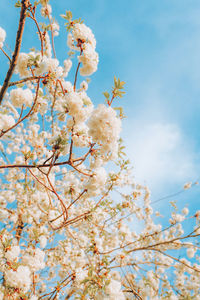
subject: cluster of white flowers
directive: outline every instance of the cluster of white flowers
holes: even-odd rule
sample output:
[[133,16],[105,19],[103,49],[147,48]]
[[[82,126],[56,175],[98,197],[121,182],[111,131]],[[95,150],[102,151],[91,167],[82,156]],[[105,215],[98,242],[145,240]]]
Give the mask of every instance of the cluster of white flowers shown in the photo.
[[88,83],[86,81],[82,81],[80,87],[81,90],[87,91],[88,87]]
[[59,34],[59,30],[60,28],[58,23],[56,22],[55,22],[51,24],[52,32],[53,32],[53,36],[58,36]]
[[67,77],[70,70],[72,66],[72,61],[70,59],[66,59],[65,61],[64,59],[64,72],[63,73],[64,77]]
[[109,285],[107,285],[105,291],[107,295],[108,293],[108,298],[106,299],[113,300],[117,300],[115,299],[121,300],[125,300],[125,297],[122,291],[121,290],[121,282],[117,280],[111,279]]
[[21,52],[23,53],[20,53],[18,57],[16,69],[15,68],[16,73],[19,73],[20,77],[25,77],[30,75],[31,73],[29,69],[28,70],[29,55],[25,53]]
[[80,74],[83,76],[88,76],[95,72],[96,72],[99,60],[98,54],[97,53],[94,49],[91,44],[87,43],[84,43],[83,48],[83,54],[78,57],[80,62],[82,63],[82,67],[80,69]]
[[11,287],[20,289],[21,291],[26,292],[29,290],[31,283],[31,274],[30,269],[26,266],[20,266],[16,269],[18,270],[7,269],[5,273],[5,280],[7,285]]
[[30,89],[26,89],[18,88],[16,89],[12,89],[10,93],[10,97],[13,105],[15,106],[13,107],[22,107],[22,105],[24,105],[30,107],[33,101],[33,95]]
[[41,62],[39,66],[39,69],[37,71],[38,74],[40,74],[48,72],[55,72],[59,65],[59,61],[56,59],[45,57],[44,57]]
[[102,167],[94,169],[94,175],[89,179],[88,184],[86,187],[90,193],[94,192],[94,195],[98,194],[100,189],[103,189],[105,186],[106,181],[107,177],[107,174],[104,168]]
[[101,104],[93,111],[93,113],[88,122],[89,131],[89,135],[92,136],[93,141],[98,143],[101,147],[101,151],[104,153],[112,152],[114,153],[117,151],[118,147],[118,143],[119,136],[121,129],[121,120],[118,118],[114,109],[110,107],[106,107],[105,105]]
[[30,270],[34,272],[44,268],[45,266],[44,260],[45,256],[45,254],[41,249],[37,248],[35,249],[27,249],[27,254],[23,255],[22,261],[25,265],[29,266]]
[[95,50],[96,46],[96,41],[94,36],[90,28],[89,28],[84,24],[77,23],[73,25],[72,33],[69,33],[68,38],[68,45],[71,49],[80,50],[81,54],[78,58],[80,63],[82,63],[82,67],[80,69],[80,74],[83,76],[88,76],[95,72],[97,69],[98,64],[99,60],[98,54]]
[[0,48],[4,47],[3,46],[3,42],[4,43],[6,37],[6,33],[4,29],[1,27],[0,28]]
[[16,245],[14,246],[12,246],[11,249],[10,248],[7,252],[6,250],[5,257],[8,261],[12,261],[17,260],[20,253],[20,247]]
[[194,247],[193,244],[188,243],[187,254],[187,255],[189,258],[193,258],[197,250],[198,249]]
[[75,125],[74,124],[73,131],[73,141],[75,146],[78,147],[87,147],[89,145],[90,141],[90,139],[88,133],[88,128],[86,124],[82,122],[83,123],[79,123]]
[[41,75],[45,73],[51,72],[51,73],[55,72],[57,76],[63,76],[63,69],[60,65],[59,67],[59,62],[58,60],[51,57],[52,56],[52,52],[50,40],[48,33],[46,33],[45,36],[44,40],[45,48],[45,55],[42,57],[40,52],[34,52],[32,51],[27,54],[25,53],[20,53],[17,62],[17,64],[15,72],[17,73],[23,78],[31,75],[30,66],[34,71],[35,75]]
[[93,105],[90,99],[84,91],[79,92],[69,91],[65,96],[62,103],[62,107],[61,111],[63,111],[63,109],[67,110],[68,114],[73,117],[74,121],[74,122],[73,122],[69,119],[67,126],[70,128],[70,127],[74,125],[74,123],[75,122],[77,124],[85,122],[89,117],[93,110]]
[[7,115],[3,114],[5,115],[0,115],[0,130],[6,130],[15,124],[15,122],[14,118],[10,115]]
[[72,32],[75,40],[78,42],[78,40],[81,40],[84,44],[85,42],[89,43],[94,49],[96,46],[96,41],[91,29],[84,24],[77,23],[75,24],[74,24]]
[[51,58],[52,56],[52,50],[50,38],[48,32],[46,32],[45,35],[44,39],[45,53],[46,57]]
[[[200,287],[199,283],[200,261],[198,239],[200,232],[200,210],[189,216],[189,208],[183,207],[180,213],[174,204],[168,224],[164,227],[156,220],[162,215],[151,208],[150,193],[147,187],[136,184],[132,174],[132,170],[124,153],[120,138],[121,118],[111,106],[125,84],[114,78],[115,85],[110,99],[108,93],[104,93],[107,105],[100,104],[96,109],[87,93],[89,80],[80,82],[79,75],[90,75],[97,69],[98,57],[95,38],[91,30],[78,20],[73,20],[70,12],[66,11],[67,27],[70,32],[68,36],[68,43],[71,49],[79,51],[77,69],[72,68],[73,51],[64,59],[63,67],[55,54],[57,46],[53,38],[58,34],[59,26],[52,16],[52,9],[48,0],[35,1],[35,11],[42,4],[41,14],[48,24],[39,24],[41,32],[40,49],[32,50],[28,53],[20,52],[15,70],[21,80],[13,81],[0,106],[0,168],[0,274],[3,279],[0,285],[0,299],[57,299],[62,298],[106,300],[145,299],[163,299],[170,300],[183,298],[200,300]],[[5,31],[0,27],[0,46],[5,41]],[[72,83],[65,80],[70,71],[74,71]],[[194,223],[185,233],[185,220]],[[193,183],[187,183],[183,190],[192,187]]]
[[41,15],[44,17],[48,17],[49,14],[50,16],[52,12],[52,8],[51,5],[45,3],[42,5],[44,5],[41,9]]

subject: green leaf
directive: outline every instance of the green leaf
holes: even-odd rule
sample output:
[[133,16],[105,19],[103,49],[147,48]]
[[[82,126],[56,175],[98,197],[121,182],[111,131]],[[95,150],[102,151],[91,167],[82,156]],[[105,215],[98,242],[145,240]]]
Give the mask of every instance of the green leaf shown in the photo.
[[90,78],[86,78],[86,82],[89,83],[91,82],[91,79]]
[[69,57],[72,57],[75,53],[75,51],[70,51],[67,53]]
[[107,91],[102,94],[104,95],[106,99],[109,99],[110,97],[110,95]]
[[122,118],[120,119],[125,118],[124,111],[123,113],[123,108],[121,107],[114,107],[114,110],[119,111],[119,117]]
[[115,75],[114,78],[114,83],[115,89],[119,90],[117,89],[123,89],[124,87],[125,82],[124,81],[120,81],[120,79],[117,79]]
[[125,83],[126,82],[122,81],[120,83],[120,89],[121,89],[125,88],[123,87]]
[[34,6],[37,6],[40,2],[41,1],[34,1]]
[[70,11],[66,11],[66,16],[68,20],[71,20],[72,18],[72,12]]
[[66,15],[62,14],[60,16],[65,19],[66,19]]
[[87,106],[91,104],[91,103],[87,98],[83,98],[83,100],[82,100],[84,105]]
[[114,82],[116,88],[117,83],[117,79],[115,75],[114,78]]
[[51,25],[50,24],[46,24],[41,22],[39,23],[42,28],[43,31],[50,31],[51,29]]
[[82,18],[79,18],[75,20],[74,19],[73,23],[78,23],[82,24],[83,22],[84,21],[80,19]]
[[66,14],[65,15],[63,14],[60,15],[61,17],[69,21],[73,20],[72,19],[72,15],[71,11],[66,11]]
[[17,8],[21,7],[21,2],[19,1],[18,0],[15,4],[16,9]]
[[117,96],[121,98],[122,98],[125,93],[126,92],[120,91],[116,91],[115,96]]

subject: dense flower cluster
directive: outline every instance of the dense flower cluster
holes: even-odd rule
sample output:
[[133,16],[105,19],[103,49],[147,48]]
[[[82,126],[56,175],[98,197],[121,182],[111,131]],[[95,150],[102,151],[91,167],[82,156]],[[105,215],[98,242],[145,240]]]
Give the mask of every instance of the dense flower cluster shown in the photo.
[[6,130],[11,127],[15,124],[15,120],[14,120],[13,116],[9,115],[2,114],[1,116],[0,114],[0,130]]
[[31,283],[31,277],[30,279],[31,274],[29,268],[26,266],[20,266],[15,270],[9,269],[5,271],[5,279],[7,286],[13,287],[19,289],[24,292],[26,292],[29,290]]
[[121,128],[121,122],[119,118],[118,118],[114,109],[110,107],[106,107],[106,106],[102,104],[101,103],[93,113],[88,123],[89,129],[89,135],[91,135],[93,139],[93,141],[98,143],[101,147],[102,153],[112,152],[116,152],[118,148],[118,141]]
[[78,57],[79,61],[82,65],[80,69],[80,74],[83,76],[88,76],[95,72],[97,69],[98,62],[99,60],[97,52],[95,51],[96,45],[96,41],[94,36],[90,28],[89,28],[84,24],[76,23],[73,27],[72,33],[69,33],[68,38],[68,45],[71,49],[75,50],[79,50],[80,48],[80,56]]
[[11,101],[15,108],[16,107],[22,107],[22,105],[28,106],[30,107],[32,103],[33,99],[33,95],[30,89],[26,89],[18,88],[17,89],[13,89],[10,93],[10,95]]
[[25,53],[20,53],[17,61],[17,67],[15,71],[18,73],[19,73],[20,77],[24,77],[32,75],[31,74],[31,72],[28,67],[29,59],[29,55]]
[[[72,51],[63,63],[56,59],[54,37],[58,36],[59,26],[52,16],[52,8],[48,0],[40,0],[28,5],[26,17],[36,22],[41,49],[36,49],[31,46],[32,51],[19,53],[14,71],[19,77],[17,81],[12,81],[3,98],[0,109],[0,270],[2,279],[0,285],[0,300],[28,299],[32,300],[47,299],[92,299],[96,300],[163,299],[173,300],[184,299],[200,299],[200,287],[199,280],[200,266],[199,245],[196,239],[200,234],[200,210],[191,216],[187,207],[183,207],[180,213],[174,204],[170,217],[165,227],[158,223],[159,212],[154,213],[150,200],[150,193],[147,187],[137,184],[131,174],[131,168],[125,155],[120,137],[121,125],[121,115],[114,106],[115,98],[122,95],[123,82],[115,78],[111,97],[106,91],[106,105],[102,104],[96,105],[88,95],[89,80],[79,81],[79,75],[87,76],[96,71],[98,63],[95,38],[91,30],[79,20],[72,20],[71,12],[66,12],[69,48],[80,53]],[[46,22],[41,25],[35,18],[35,11],[40,11]],[[0,47],[2,47],[6,35],[4,30],[0,27]],[[71,74],[72,60],[75,68],[72,83],[68,79]],[[194,223],[191,229],[184,227],[185,221]],[[183,189],[189,189],[192,184],[186,184]],[[74,57],[77,53],[77,63]]]

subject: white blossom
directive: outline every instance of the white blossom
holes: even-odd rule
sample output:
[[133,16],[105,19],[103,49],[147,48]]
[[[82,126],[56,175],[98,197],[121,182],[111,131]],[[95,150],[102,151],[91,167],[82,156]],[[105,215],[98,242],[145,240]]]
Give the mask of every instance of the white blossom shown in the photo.
[[27,292],[29,290],[31,283],[31,279],[30,274],[31,276],[30,269],[26,266],[19,266],[16,271],[11,269],[10,270],[6,270],[5,275],[5,277],[6,285],[12,287],[21,289],[23,292]]
[[125,300],[125,298],[121,290],[121,282],[117,280],[111,279],[109,284],[110,285],[106,286],[105,293],[109,295],[109,299],[115,300],[113,299]]
[[17,60],[16,73],[19,73],[20,77],[26,77],[31,75],[31,73],[28,67],[29,57],[29,55],[25,53],[20,53]]
[[[198,240],[200,216],[200,210],[189,215],[189,208],[183,206],[181,201],[176,207],[172,202],[173,209],[169,221],[167,212],[163,214],[153,210],[151,194],[148,188],[135,181],[134,173],[125,155],[120,137],[121,121],[116,112],[115,96],[122,88],[120,80],[114,78],[115,84],[111,91],[111,98],[107,99],[107,105],[101,104],[94,108],[93,99],[88,96],[92,91],[87,92],[89,79],[82,81],[79,75],[90,75],[97,70],[99,58],[96,49],[96,41],[91,29],[80,21],[73,19],[70,12],[66,11],[67,26],[69,31],[67,42],[72,51],[62,64],[59,60],[59,52],[52,56],[59,45],[52,46],[53,39],[49,37],[58,35],[59,25],[53,17],[49,0],[40,0],[41,15],[48,18],[46,25],[38,23],[41,29],[42,38],[41,43],[37,43],[38,50],[33,49],[28,53],[19,53],[15,70],[17,79],[13,79],[0,107],[0,187],[0,271],[3,279],[0,285],[0,299],[28,299],[35,300],[46,297],[57,299],[69,296],[75,299],[114,300],[123,300],[135,297],[143,299],[164,300],[175,300],[181,297],[199,299],[200,290],[199,281],[200,261]],[[29,14],[37,19],[37,11],[40,5],[30,8]],[[0,46],[5,39],[5,31],[0,27]],[[72,73],[72,82],[64,80],[70,69]],[[192,183],[187,183],[183,189],[191,187]],[[73,53],[73,60],[75,67],[71,70]],[[159,224],[158,217],[164,217]],[[67,48],[62,54],[66,56]],[[40,40],[41,35],[37,32]]]
[[53,32],[53,36],[58,36],[59,34],[59,30],[60,28],[58,23],[54,22],[51,24],[51,27]]
[[80,69],[80,74],[83,76],[88,76],[96,72],[99,60],[98,54],[90,44],[86,43],[83,47],[83,53],[78,58],[80,63],[81,61],[82,65]]
[[65,60],[64,61],[64,71],[63,76],[66,77],[67,77],[70,70],[72,66],[72,61],[69,59]]
[[103,151],[107,152],[111,151],[111,152],[115,150],[117,146],[117,141],[119,137],[119,134],[121,130],[121,122],[119,118],[117,116],[115,111],[110,107],[106,107],[105,105],[101,104],[93,111],[93,113],[88,122],[89,131],[89,135],[91,135],[93,139],[93,141],[99,143],[101,146]]
[[192,245],[191,246],[191,247],[187,249],[187,255],[189,258],[193,258],[195,254],[197,249]]
[[22,105],[24,105],[30,107],[33,101],[33,95],[30,89],[26,89],[18,88],[16,89],[12,89],[10,93],[10,97],[13,105],[16,107],[22,107]]
[[[52,50],[50,38],[48,32],[45,33],[44,41],[45,49],[45,53],[46,57],[51,58],[52,56]],[[43,59],[45,59],[44,57]]]
[[41,248],[45,248],[45,247],[47,243],[47,238],[43,235],[39,237],[39,240]]
[[7,252],[6,250],[5,256],[8,261],[13,261],[17,259],[20,253],[20,247],[16,245],[17,246],[11,246],[11,250],[10,248]]
[[0,114],[0,130],[6,130],[15,124],[15,122],[14,118],[10,115],[4,115]]
[[96,41],[94,36],[90,28],[88,27],[84,24],[77,23],[73,26],[73,30],[72,30],[74,38],[78,41],[79,40],[89,43],[94,49],[96,46]]
[[30,249],[28,254],[23,255],[23,256],[22,260],[25,265],[29,266],[30,270],[34,272],[44,268],[45,266],[44,257],[45,259],[45,252],[38,248],[34,249]]
[[42,60],[40,64],[39,65],[38,71],[37,69],[36,71],[38,75],[41,74],[48,72],[55,72],[57,67],[58,67],[59,63],[59,61],[58,60],[53,58],[49,58],[45,56]]
[[52,9],[51,5],[47,4],[43,4],[45,5],[41,8],[41,15],[44,17],[46,17],[52,13]]
[[6,32],[1,26],[0,29],[0,48],[4,47],[3,46],[4,41],[5,41],[6,36]]

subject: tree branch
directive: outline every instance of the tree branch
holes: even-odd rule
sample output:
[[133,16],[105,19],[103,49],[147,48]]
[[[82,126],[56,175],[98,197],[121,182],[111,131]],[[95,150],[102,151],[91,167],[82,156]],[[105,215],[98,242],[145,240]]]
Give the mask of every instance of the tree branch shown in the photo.
[[28,81],[33,81],[38,79],[42,79],[46,77],[44,76],[32,76],[30,77],[24,78],[20,80],[14,82],[10,82],[8,85],[8,87],[15,86],[13,85],[21,84]]
[[23,0],[21,1],[22,7],[21,5],[20,19],[17,34],[16,38],[15,49],[12,58],[12,60],[2,87],[0,93],[0,105],[7,90],[8,86],[16,65],[17,64],[17,60],[21,46],[23,32],[24,30],[25,21],[26,17],[26,11],[30,3],[29,4],[29,0]]

